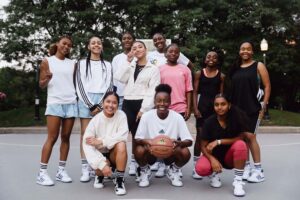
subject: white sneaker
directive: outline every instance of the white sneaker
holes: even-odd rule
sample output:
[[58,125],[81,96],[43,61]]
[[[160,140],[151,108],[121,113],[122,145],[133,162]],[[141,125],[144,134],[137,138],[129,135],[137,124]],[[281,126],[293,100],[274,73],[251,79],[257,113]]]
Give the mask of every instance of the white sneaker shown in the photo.
[[93,188],[100,189],[104,187],[103,181],[104,177],[102,176],[97,176],[96,174],[94,184],[93,186],[95,187]]
[[255,183],[263,182],[265,179],[263,172],[263,170],[262,169],[258,170],[259,169],[253,169],[250,176],[247,180],[248,182]]
[[237,180],[235,179],[232,185],[234,186],[234,195],[240,197],[245,196],[245,190],[243,189],[243,185],[245,185],[245,183],[241,180]]
[[114,180],[115,187],[115,191],[116,195],[125,195],[126,193],[126,191],[124,183],[124,178],[120,177],[116,178]]
[[150,168],[145,169],[147,170],[141,170],[141,173],[139,183],[139,187],[146,187],[150,185],[150,184],[149,180],[151,175],[151,171]]
[[182,178],[183,176],[182,169],[178,169],[180,170],[178,172],[180,177]]
[[81,183],[82,182],[86,182],[90,181],[90,175],[89,166],[88,164],[84,164],[83,166],[82,164],[82,174],[80,178]]
[[155,162],[154,164],[150,166],[151,171],[156,171],[160,168],[159,167],[160,162]]
[[182,187],[183,185],[182,181],[181,180],[180,174],[179,173],[179,169],[175,169],[172,165],[168,168],[167,175],[167,176],[171,182],[172,185],[178,187]]
[[137,165],[135,161],[131,160],[129,167],[129,175],[132,176],[136,175],[136,173]]
[[155,177],[160,178],[165,176],[165,169],[166,167],[164,162],[159,162],[158,167],[158,169],[156,173],[155,172]]
[[201,180],[203,177],[197,174],[195,170],[195,169],[194,167],[192,174],[192,176],[194,179]]
[[44,186],[53,186],[54,184],[54,183],[50,177],[47,172],[39,172],[39,174],[38,174],[36,183]]
[[59,181],[66,183],[68,183],[72,182],[72,180],[69,175],[68,175],[66,170],[64,169],[59,169],[57,172],[56,176],[56,180]]
[[138,183],[140,182],[141,173],[141,169],[142,168],[138,167],[137,166],[136,175],[135,181]]
[[246,180],[250,177],[252,169],[251,170],[251,166],[252,165],[248,164],[246,165],[245,165],[244,169],[243,178],[242,176],[243,180]]
[[209,176],[210,180],[210,183],[211,187],[218,188],[220,188],[222,185],[220,178],[217,173],[213,173],[213,174]]
[[89,165],[89,169],[87,170],[89,170],[89,174],[90,178],[94,178],[96,175],[94,168],[93,170]]

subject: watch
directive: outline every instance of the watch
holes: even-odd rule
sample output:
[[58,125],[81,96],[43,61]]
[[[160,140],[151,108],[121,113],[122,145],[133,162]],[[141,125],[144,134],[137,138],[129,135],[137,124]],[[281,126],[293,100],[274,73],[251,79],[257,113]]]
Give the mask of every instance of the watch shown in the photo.
[[221,145],[221,140],[219,138],[217,141],[218,146],[219,145]]

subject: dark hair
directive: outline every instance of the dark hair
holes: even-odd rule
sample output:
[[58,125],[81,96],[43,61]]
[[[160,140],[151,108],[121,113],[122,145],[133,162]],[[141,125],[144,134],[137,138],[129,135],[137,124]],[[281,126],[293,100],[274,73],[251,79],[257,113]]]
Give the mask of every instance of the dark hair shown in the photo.
[[134,45],[135,43],[139,43],[142,44],[147,50],[147,48],[144,42],[139,40],[135,40],[137,41],[134,41],[132,45]]
[[179,46],[175,43],[172,43],[166,47],[165,52],[167,52],[170,47],[174,47],[173,46],[178,48],[179,50],[180,52],[180,50]]
[[107,97],[111,95],[115,96],[117,98],[118,106],[119,104],[119,100],[120,102],[119,96],[116,92],[112,91],[108,91],[110,92],[107,92],[104,94],[102,102],[104,102]]
[[217,67],[220,71],[221,70],[223,65],[224,59],[224,54],[223,50],[214,48],[212,48],[208,50],[202,60],[201,66],[203,67],[201,68],[205,68],[206,66],[206,62],[205,64],[207,54],[210,52],[215,52],[217,54],[218,64],[217,62]]
[[[227,114],[226,121],[227,130],[230,132],[235,133],[249,131],[249,120],[245,112],[240,109],[236,106],[232,104]],[[222,93],[215,95],[215,100],[218,98],[223,98],[229,103],[231,103],[229,97],[226,95]]]
[[[55,55],[57,51],[57,47],[56,43],[51,43],[53,44],[50,44],[48,51],[50,55],[51,56]],[[67,38],[65,39],[69,39],[73,44],[73,42],[70,36],[66,35],[62,35],[64,36],[60,36],[56,41],[56,42],[60,42],[61,40]],[[68,54],[66,55],[64,56],[68,58],[71,56]]]
[[[86,60],[86,77],[88,77],[88,71],[89,71],[91,76],[92,76],[91,71],[90,60],[91,56],[91,52],[89,49],[88,54]],[[102,64],[101,65],[103,71],[107,71],[107,68],[104,61],[103,55],[103,51],[101,51],[100,56],[100,60]],[[96,35],[91,35],[93,36],[89,37],[87,45],[88,46],[91,40],[91,39],[95,37],[100,39],[101,41],[101,38],[100,37]]]
[[134,42],[136,38],[134,34],[128,31],[124,31],[126,32],[123,32],[120,38],[119,38],[121,42],[122,40],[122,39],[125,34],[129,34],[133,39]]
[[[234,74],[240,67],[242,63],[242,60],[238,52],[235,62],[233,64],[230,68],[228,73],[229,75],[230,80]],[[237,48],[240,49],[241,45],[245,43],[249,43],[252,47],[253,50],[254,46],[252,42],[248,41],[243,41],[245,42],[240,43],[239,47]]]
[[156,86],[155,90],[155,94],[154,99],[159,92],[164,92],[168,94],[169,95],[171,95],[172,89],[170,85],[166,84],[158,84],[160,85]]
[[152,38],[156,35],[160,35],[165,39],[166,39],[164,35],[164,34],[161,33],[161,32],[157,32],[153,34],[152,37]]

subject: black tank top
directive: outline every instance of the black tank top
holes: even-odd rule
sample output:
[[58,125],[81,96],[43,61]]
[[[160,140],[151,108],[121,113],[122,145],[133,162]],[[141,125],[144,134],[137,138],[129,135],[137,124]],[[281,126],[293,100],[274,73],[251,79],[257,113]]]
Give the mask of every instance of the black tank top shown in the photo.
[[237,106],[241,109],[245,111],[248,115],[257,114],[259,111],[261,107],[259,101],[257,100],[258,84],[257,68],[258,64],[259,63],[255,62],[253,64],[248,67],[243,68],[241,67],[233,74],[232,79],[232,85],[231,100],[233,104]]
[[204,73],[204,70],[201,70],[201,72],[199,82],[199,88],[198,92],[200,95],[198,103],[198,108],[201,113],[203,119],[207,118],[214,113],[214,109],[213,104],[215,96],[220,92],[221,78],[221,72],[219,71],[216,76],[209,78],[211,77],[206,77]]
[[209,98],[210,99],[214,99],[217,94],[220,93],[221,77],[221,73],[219,70],[216,76],[210,78],[205,76],[204,71],[204,69],[201,70],[201,71],[199,83],[199,87],[198,94],[199,94],[204,97],[204,96]]

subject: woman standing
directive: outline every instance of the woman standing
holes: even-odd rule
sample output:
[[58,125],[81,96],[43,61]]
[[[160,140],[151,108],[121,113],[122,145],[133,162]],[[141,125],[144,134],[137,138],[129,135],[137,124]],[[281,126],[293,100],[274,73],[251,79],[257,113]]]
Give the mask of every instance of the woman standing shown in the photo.
[[58,39],[55,45],[53,45],[51,50],[49,51],[55,54],[53,54],[42,61],[40,69],[40,78],[39,83],[41,88],[47,87],[47,106],[45,114],[47,119],[48,136],[42,150],[40,169],[37,179],[38,184],[47,186],[54,185],[54,183],[47,172],[47,165],[52,152],[53,147],[59,135],[60,129],[61,127],[61,138],[59,167],[56,176],[56,180],[67,183],[72,181],[65,168],[69,150],[69,141],[75,118],[77,115],[77,106],[75,89],[73,83],[74,62],[68,58],[72,44],[71,38],[67,36],[63,36]]
[[234,175],[235,175],[233,183],[234,191],[234,196],[244,196],[245,192],[243,188],[244,183],[242,179],[245,163],[247,159],[247,145],[243,140],[244,136],[244,132],[248,131],[247,123],[248,119],[244,112],[233,105],[231,105],[228,99],[222,94],[218,94],[214,100],[214,109],[216,114],[209,117],[204,123],[203,130],[201,136],[201,150],[203,154],[196,163],[196,172],[201,176],[209,176],[210,180],[210,185],[215,188],[219,188],[222,184],[218,175],[220,172],[221,174],[223,168],[230,169],[234,168]]
[[[237,106],[241,109],[246,112],[250,120],[250,132],[252,133],[247,133],[247,138],[249,145],[250,150],[254,161],[254,168],[255,169],[251,170],[249,161],[246,163],[245,172],[243,178],[248,180],[250,182],[254,182],[256,183],[264,181],[264,176],[263,171],[261,165],[260,148],[256,138],[255,132],[257,124],[258,118],[262,118],[269,100],[271,88],[268,72],[264,64],[260,62],[256,62],[253,58],[253,45],[249,42],[245,42],[241,44],[239,52],[239,57],[237,61],[230,70],[229,75],[231,79],[232,92],[231,95],[232,103]],[[264,96],[262,105],[258,100],[257,96],[259,89],[260,82],[262,82],[264,89]]]
[[[160,82],[160,75],[158,67],[157,67],[149,62],[146,57],[147,51],[146,47],[144,43],[140,41],[135,41],[133,44],[130,55],[134,55],[128,57],[126,66],[117,71],[115,75],[115,79],[125,84],[124,95],[124,99],[122,109],[127,115],[129,130],[134,138],[140,119],[142,114],[146,112],[154,107],[153,98],[154,98],[155,88]],[[136,175],[136,169],[137,165],[134,157],[135,143],[135,139],[133,139],[132,146],[132,157],[129,169],[129,175]],[[136,59],[136,61],[132,62],[134,56]]]
[[86,182],[90,180],[90,173],[89,166],[85,157],[82,147],[82,141],[83,135],[88,124],[92,117],[98,113],[102,110],[102,103],[103,95],[107,92],[113,90],[112,73],[112,69],[111,64],[103,59],[103,46],[100,37],[96,36],[91,36],[88,41],[88,57],[77,62],[75,73],[76,92],[79,98],[78,105],[79,115],[81,126],[80,148],[82,167],[82,175],[79,181]]
[[109,177],[112,175],[113,171],[111,166],[116,169],[114,182],[116,195],[125,195],[126,191],[124,183],[124,177],[127,161],[127,154],[126,143],[128,135],[128,128],[126,116],[123,111],[118,110],[119,96],[114,92],[110,91],[105,94],[103,98],[103,111],[101,112],[92,119],[88,125],[84,134],[83,143],[83,148],[89,163],[96,172],[96,175],[94,185],[95,188],[103,188],[104,186],[103,182],[104,176]]
[[[135,40],[135,39],[134,35],[129,32],[125,32],[122,36],[121,41],[123,49],[123,53],[121,53],[115,56],[114,57],[112,61],[113,72],[114,74],[123,67],[126,66],[128,56],[130,57],[132,56],[130,53],[132,45]],[[114,80],[114,85],[116,86],[117,90],[117,94],[119,95],[120,99],[119,109],[123,108],[122,107],[124,96],[124,92],[125,84],[122,83],[116,80]]]
[[[221,66],[221,62],[220,62],[218,53],[214,51],[211,51],[207,53],[203,63],[204,68],[196,72],[194,78],[194,88],[193,93],[194,113],[196,120],[196,125],[197,133],[196,140],[194,146],[194,164],[198,159],[201,152],[200,145],[202,128],[205,120],[213,114],[214,114],[214,107],[213,105],[215,96],[220,93],[223,93],[224,82],[225,76],[220,70]],[[196,173],[194,168],[193,172],[192,177],[196,179],[201,179],[201,177]]]

